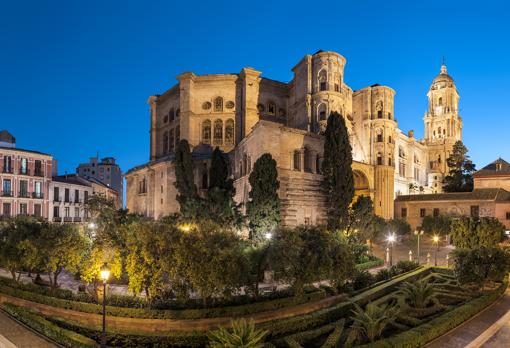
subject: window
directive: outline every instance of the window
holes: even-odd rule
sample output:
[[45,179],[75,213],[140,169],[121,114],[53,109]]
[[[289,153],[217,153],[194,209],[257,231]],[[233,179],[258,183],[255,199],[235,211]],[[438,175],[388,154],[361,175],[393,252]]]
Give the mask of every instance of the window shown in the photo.
[[294,150],[293,161],[294,170],[300,171],[301,169],[301,156],[300,151],[296,150],[295,152]]
[[180,109],[177,109],[175,113],[175,118],[179,118],[180,116]]
[[319,87],[320,91],[326,91],[327,89],[327,73],[325,70],[321,70],[319,73],[319,79],[318,77],[319,83]]
[[439,208],[434,208],[433,211],[433,215],[434,217],[438,217],[440,215],[440,211]]
[[20,215],[28,215],[28,207],[26,203],[20,203],[20,209],[19,211]]
[[438,101],[438,105],[441,106],[443,105],[443,101],[442,97],[439,97]]
[[388,143],[391,144],[392,142],[392,138],[391,134],[388,138]]
[[388,158],[388,166],[393,166],[393,161],[391,156],[389,157]]
[[321,82],[320,85],[320,91],[326,91],[327,89],[327,83],[325,82]]
[[146,180],[144,177],[143,179],[139,181],[139,185],[138,192],[139,194],[143,194],[146,193]]
[[381,154],[379,152],[377,155],[377,165],[383,165],[383,159]]
[[304,152],[304,171],[310,173],[312,172],[311,154],[309,149],[305,147]]
[[381,133],[382,134],[377,134],[377,142],[383,142],[383,134]]
[[66,202],[70,202],[70,190],[67,188],[65,188],[64,197],[64,201]]
[[419,169],[420,168],[414,168],[414,179],[415,181],[419,181],[420,180]]
[[169,132],[169,152],[173,152],[175,147],[174,129],[171,129]]
[[400,160],[399,162],[399,173],[400,177],[401,177],[405,178],[406,174],[406,166],[404,162],[403,164]]
[[58,206],[54,206],[53,211],[53,216],[55,217],[59,217],[60,215],[60,210]]
[[471,217],[476,218],[480,217],[479,216],[479,207],[477,204],[476,206],[472,206],[470,207]]
[[54,202],[58,202],[60,201],[59,194],[59,187],[54,187],[54,192],[53,194],[54,198]]
[[506,212],[506,220],[510,220],[510,212]]
[[214,101],[214,111],[219,112],[223,111],[223,98],[221,97],[217,97]]
[[40,160],[35,160],[34,171],[34,175],[37,176],[42,176],[42,164]]
[[28,160],[26,158],[22,158],[21,160],[20,167],[20,174],[21,174],[25,175],[28,174]]
[[175,118],[175,113],[174,108],[171,108],[169,112],[169,120],[170,122],[174,120]]
[[2,216],[5,217],[10,217],[11,215],[11,204],[9,203],[3,203],[3,207]]
[[322,121],[326,120],[327,118],[326,113],[327,115],[326,104],[320,104],[318,109],[319,113],[319,120]]
[[232,119],[228,119],[225,124],[225,143],[230,145],[234,144],[234,120]]
[[335,92],[339,92],[340,90],[339,84],[335,84],[334,87]]
[[41,205],[39,204],[34,204],[34,216],[37,217],[42,217],[42,212]]
[[37,180],[34,184],[34,198],[42,198],[42,183],[38,181]]
[[11,156],[4,156],[4,163],[3,172],[6,173],[12,173],[12,160]]
[[202,125],[202,142],[205,144],[210,144],[211,142],[211,121],[209,120],[205,120]]
[[65,207],[65,216],[66,218],[70,217],[70,209],[69,207]]
[[3,190],[2,195],[5,196],[12,196],[12,192],[11,188],[12,188],[11,184],[11,180],[9,179],[4,179],[3,182]]
[[378,113],[378,118],[380,119],[384,118],[382,116],[382,110],[379,110]]
[[388,114],[388,119],[392,120],[390,119],[392,119],[392,115],[389,111]]
[[402,218],[406,218],[407,216],[407,208],[402,208],[401,211],[401,216]]
[[19,197],[29,198],[28,197],[28,181],[24,180],[20,180],[19,183]]
[[88,196],[89,192],[88,191],[84,191],[84,203],[88,203]]
[[422,218],[426,216],[426,210],[425,208],[421,208],[420,211],[420,217]]
[[222,145],[223,131],[223,122],[221,119],[217,119],[216,121],[215,119],[214,126],[213,141],[214,145]]
[[166,154],[168,150],[168,144],[169,146],[168,142],[169,138],[168,137],[168,132],[165,131],[163,137],[163,154]]
[[74,212],[74,217],[78,218],[79,216],[80,218],[80,211],[79,207],[75,207]]
[[79,193],[79,190],[76,189],[74,195],[74,201],[75,203],[79,203],[80,202],[79,195],[80,197]]
[[267,113],[270,115],[275,115],[276,113],[276,104],[274,102],[270,101],[268,104],[268,109]]

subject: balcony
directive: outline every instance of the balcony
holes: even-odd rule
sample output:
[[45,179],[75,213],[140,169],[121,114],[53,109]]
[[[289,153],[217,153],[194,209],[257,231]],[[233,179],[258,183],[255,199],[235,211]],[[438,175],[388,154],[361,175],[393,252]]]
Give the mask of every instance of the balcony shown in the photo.
[[13,192],[9,190],[10,191],[2,191],[1,194],[2,197],[13,197]]
[[27,168],[20,168],[18,173],[21,175],[30,175],[30,170]]
[[11,168],[3,168],[3,171],[2,172],[6,174],[13,174],[13,169]]
[[61,222],[62,220],[62,218],[60,217],[53,217],[53,222]]
[[32,198],[39,199],[43,199],[44,197],[44,196],[43,192],[33,192],[32,194]]
[[21,198],[29,198],[30,196],[31,195],[27,192],[25,191],[21,191],[18,193],[18,197]]
[[61,202],[61,198],[59,197],[54,197],[53,202]]
[[64,222],[73,222],[73,218],[71,217],[64,217]]
[[43,171],[41,169],[37,169],[37,167],[34,171],[34,176],[36,176],[43,177],[44,175]]
[[82,221],[81,217],[74,217],[73,220],[75,222],[81,222]]

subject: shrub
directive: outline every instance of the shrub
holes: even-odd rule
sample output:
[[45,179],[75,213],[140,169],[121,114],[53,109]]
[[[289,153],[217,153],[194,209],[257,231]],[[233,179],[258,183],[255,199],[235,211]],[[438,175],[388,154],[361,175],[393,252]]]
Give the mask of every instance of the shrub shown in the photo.
[[263,338],[267,335],[267,331],[263,330],[258,330],[255,328],[255,324],[253,320],[248,322],[244,318],[231,322],[232,329],[228,330],[221,327],[217,330],[209,333],[209,346],[213,348],[220,348],[224,347],[229,348],[241,347],[252,348],[258,348],[262,347]]
[[366,270],[383,265],[384,264],[384,260],[379,258],[373,257],[375,258],[371,260],[363,263],[357,264],[355,265],[356,269],[361,270]]
[[4,303],[3,308],[9,314],[33,329],[47,337],[66,347],[96,347],[97,343],[93,340],[89,338],[72,331],[61,328],[53,323],[27,309],[8,303]]
[[501,281],[504,277],[510,268],[510,254],[499,248],[481,248],[472,250],[462,249],[455,250],[454,255],[455,264],[454,269],[454,273],[459,283],[464,284],[473,283],[480,287],[484,286],[488,282]]
[[353,289],[356,290],[362,289],[367,287],[373,284],[375,281],[374,277],[368,271],[364,270],[360,271],[356,270],[353,277],[352,282]]
[[421,309],[426,307],[432,302],[435,297],[435,289],[434,284],[425,279],[422,279],[414,283],[404,282],[400,288],[400,290],[410,306],[414,308],[418,308]]
[[380,337],[387,328],[390,323],[394,321],[397,311],[396,307],[390,307],[386,305],[378,306],[372,303],[369,303],[364,310],[358,305],[356,303],[353,311],[353,315],[352,319],[353,321],[351,333],[356,339],[357,342],[362,342],[368,340],[369,342],[373,342]]
[[419,265],[417,262],[411,261],[399,261],[395,266],[399,273],[404,273],[415,269],[419,267]]

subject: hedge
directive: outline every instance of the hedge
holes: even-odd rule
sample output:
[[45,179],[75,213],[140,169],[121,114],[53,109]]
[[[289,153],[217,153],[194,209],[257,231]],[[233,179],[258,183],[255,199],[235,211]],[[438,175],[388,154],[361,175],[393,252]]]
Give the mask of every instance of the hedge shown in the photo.
[[384,264],[384,260],[379,258],[359,264],[355,265],[356,269],[361,270],[365,270],[380,266]]
[[506,279],[498,288],[490,293],[477,298],[442,315],[426,323],[414,328],[391,337],[377,341],[372,343],[359,346],[359,348],[389,348],[393,347],[406,348],[422,347],[429,342],[450,331],[472,317],[497,300],[505,291],[508,284]]
[[78,347],[83,348],[98,347],[97,342],[78,333],[62,328],[40,316],[36,314],[31,310],[8,303],[4,303],[3,308],[7,313],[36,331],[62,345],[66,347]]
[[[255,313],[269,311],[323,299],[328,295],[324,290],[318,289],[314,292],[298,297],[289,297],[266,301],[256,302],[238,306],[219,307],[200,309],[168,310],[162,310],[138,308],[130,308],[110,306],[106,306],[107,314],[112,316],[136,318],[165,319],[192,319],[209,318],[231,316],[231,317],[242,316]],[[102,314],[102,306],[97,304],[66,300],[40,294],[0,284],[0,293],[27,300],[59,308],[69,309],[82,312],[98,314]]]

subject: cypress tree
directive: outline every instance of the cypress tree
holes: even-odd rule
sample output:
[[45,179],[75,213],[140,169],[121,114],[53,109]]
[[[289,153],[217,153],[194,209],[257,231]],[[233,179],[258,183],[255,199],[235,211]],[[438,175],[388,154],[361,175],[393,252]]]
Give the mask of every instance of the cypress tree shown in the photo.
[[278,194],[279,184],[276,162],[269,153],[264,153],[255,163],[253,169],[249,177],[251,188],[249,195],[250,200],[247,204],[247,216],[249,220],[250,234],[250,238],[256,243],[260,243],[264,241],[265,233],[272,231],[280,223],[280,200]]
[[343,117],[338,112],[332,112],[328,119],[325,133],[324,150],[324,157],[322,170],[323,174],[323,187],[326,193],[328,221],[328,227],[335,230],[344,226],[348,222],[349,207],[354,196],[354,182],[352,168],[352,149],[349,140],[348,131]]
[[211,166],[209,172],[209,189],[216,187],[223,190],[232,191],[233,187],[232,180],[228,178],[228,161],[223,152],[217,146],[212,154],[211,161]]
[[445,178],[444,182],[445,184],[443,188],[445,192],[469,192],[473,190],[473,179],[472,175],[475,170],[475,166],[469,158],[467,154],[468,150],[464,144],[459,140],[454,144],[452,152],[446,161],[449,169],[449,173]]
[[198,202],[198,196],[193,174],[193,162],[188,141],[182,138],[177,145],[175,153],[174,165],[175,169],[176,181],[174,184],[178,191],[177,200],[179,202],[181,214],[187,217],[193,217],[194,210],[193,208]]

